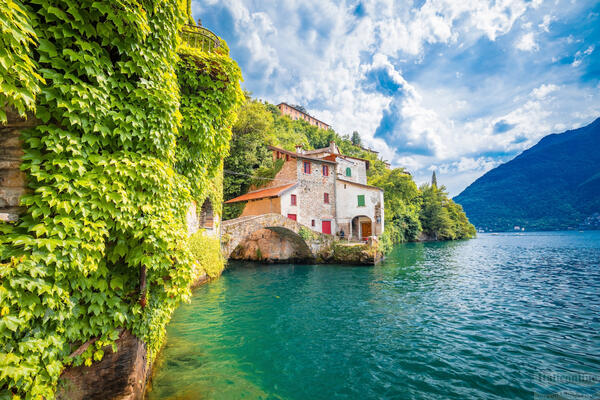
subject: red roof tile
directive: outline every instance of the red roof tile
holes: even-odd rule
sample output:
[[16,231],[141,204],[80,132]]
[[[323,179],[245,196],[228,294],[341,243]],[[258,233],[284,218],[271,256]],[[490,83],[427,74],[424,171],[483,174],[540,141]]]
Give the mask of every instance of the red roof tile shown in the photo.
[[297,183],[292,183],[287,185],[275,187],[272,187],[254,191],[235,198],[227,201],[224,203],[232,203],[245,201],[264,198],[272,197],[276,197],[280,195],[284,191],[290,188]]

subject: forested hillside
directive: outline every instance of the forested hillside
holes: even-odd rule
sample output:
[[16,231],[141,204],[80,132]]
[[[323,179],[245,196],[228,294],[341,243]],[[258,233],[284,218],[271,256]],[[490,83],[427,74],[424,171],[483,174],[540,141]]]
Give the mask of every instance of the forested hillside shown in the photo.
[[[247,102],[239,112],[237,121],[232,130],[233,134],[230,146],[230,155],[225,159],[224,194],[225,200],[244,194],[253,186],[259,186],[267,180],[274,177],[281,165],[275,165],[267,145],[274,145],[293,151],[296,144],[301,144],[307,149],[327,147],[331,141],[335,141],[343,154],[371,160],[371,166],[368,172],[368,183],[384,189],[386,226],[383,241],[388,244],[417,240],[424,233],[429,239],[450,240],[467,238],[475,236],[475,229],[468,221],[461,207],[448,198],[444,186],[426,185],[418,188],[410,175],[403,168],[387,169],[385,163],[374,154],[361,148],[360,134],[354,131],[352,135],[340,135],[333,130],[320,129],[302,120],[293,120],[280,114],[279,110],[274,105],[253,100],[247,95]],[[236,218],[243,210],[244,204],[235,204],[224,207],[224,219]]]
[[512,230],[514,226],[524,227],[528,230],[553,230],[576,228],[592,215],[600,211],[600,130],[600,118],[586,127],[546,136],[537,144],[510,161],[490,171],[476,181],[455,198],[456,202],[463,205],[473,223],[479,228],[498,231]]

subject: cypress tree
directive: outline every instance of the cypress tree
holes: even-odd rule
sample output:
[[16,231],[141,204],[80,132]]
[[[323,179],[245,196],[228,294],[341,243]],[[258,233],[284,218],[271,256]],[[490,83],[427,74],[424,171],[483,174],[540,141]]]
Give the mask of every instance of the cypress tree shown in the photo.
[[437,180],[435,171],[433,171],[432,176],[431,185],[437,188]]
[[352,137],[351,140],[354,145],[359,146],[360,146],[362,142],[359,132],[355,131],[352,133]]

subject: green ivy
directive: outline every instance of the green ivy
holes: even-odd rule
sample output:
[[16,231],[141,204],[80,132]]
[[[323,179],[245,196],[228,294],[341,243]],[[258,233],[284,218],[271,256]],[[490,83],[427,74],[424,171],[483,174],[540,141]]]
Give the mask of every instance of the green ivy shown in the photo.
[[[190,296],[190,284],[194,279],[194,259],[187,240],[186,212],[192,200],[200,204],[208,196],[219,206],[222,158],[227,152],[235,110],[242,98],[239,69],[225,51],[206,54],[182,47],[178,56],[178,31],[187,16],[179,0],[29,0],[19,10],[22,21],[31,20],[30,38],[37,37],[39,44],[32,54],[32,74],[39,73],[45,82],[37,96],[36,115],[41,124],[22,133],[24,155],[22,168],[28,176],[29,193],[21,199],[26,211],[16,224],[0,224],[0,398],[53,399],[60,373],[67,365],[89,365],[103,358],[103,347],[114,344],[120,328],[129,329],[146,343],[151,362],[162,345],[166,325],[174,309]],[[97,340],[82,354],[71,359],[74,350],[90,339]],[[146,291],[140,292],[140,276],[147,274]],[[28,43],[18,42],[22,54],[28,54]],[[6,72],[0,69],[0,80],[8,80]]]
[[189,237],[189,246],[197,265],[198,270],[197,275],[201,275],[205,273],[211,278],[215,278],[219,276],[223,270],[225,261],[221,253],[219,238],[207,235],[204,230],[201,230]]
[[6,121],[5,107],[9,106],[17,110],[21,116],[25,116],[27,110],[35,110],[35,98],[39,90],[39,84],[44,82],[42,78],[36,71],[36,65],[31,58],[30,49],[36,42],[37,37],[31,26],[30,18],[24,7],[18,0],[3,0],[0,4],[0,125]]

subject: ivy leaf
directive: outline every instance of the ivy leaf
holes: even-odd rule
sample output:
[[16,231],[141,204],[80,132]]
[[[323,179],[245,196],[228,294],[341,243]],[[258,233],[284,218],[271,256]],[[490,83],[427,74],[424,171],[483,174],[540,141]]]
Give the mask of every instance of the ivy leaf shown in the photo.
[[124,279],[123,281],[123,276],[116,276],[112,278],[110,282],[110,287],[114,290],[121,289],[125,288],[123,287]]

